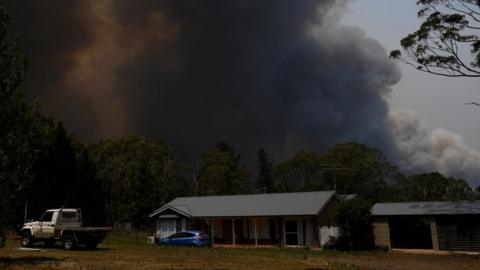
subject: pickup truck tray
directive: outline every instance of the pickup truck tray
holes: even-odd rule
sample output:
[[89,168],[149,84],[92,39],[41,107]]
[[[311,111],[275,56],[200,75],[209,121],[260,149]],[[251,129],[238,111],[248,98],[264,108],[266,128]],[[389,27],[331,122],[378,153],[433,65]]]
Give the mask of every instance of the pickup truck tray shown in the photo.
[[59,228],[59,230],[61,230],[65,232],[108,232],[112,231],[112,227],[66,227],[62,228]]

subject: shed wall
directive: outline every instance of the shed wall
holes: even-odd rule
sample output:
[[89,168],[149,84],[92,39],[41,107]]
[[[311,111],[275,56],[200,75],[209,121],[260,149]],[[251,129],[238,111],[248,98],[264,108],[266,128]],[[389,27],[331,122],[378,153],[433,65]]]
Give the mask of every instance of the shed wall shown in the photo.
[[388,220],[388,218],[376,218],[373,222],[372,224],[375,242],[375,244],[377,247],[390,249],[391,247],[390,234],[390,230]]
[[438,232],[437,229],[436,220],[434,219],[432,219],[430,223],[431,232],[432,246],[434,250],[439,250]]

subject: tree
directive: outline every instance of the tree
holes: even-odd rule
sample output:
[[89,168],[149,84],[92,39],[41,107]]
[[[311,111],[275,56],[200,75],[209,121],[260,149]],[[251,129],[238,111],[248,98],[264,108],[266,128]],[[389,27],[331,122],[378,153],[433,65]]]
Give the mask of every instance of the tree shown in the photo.
[[16,207],[18,215],[15,219],[20,220],[23,216],[23,211],[20,211],[27,200],[28,204],[28,218],[38,218],[46,209],[57,208],[62,206],[80,208],[83,210],[83,219],[85,224],[105,224],[105,205],[102,187],[96,176],[93,164],[89,158],[87,148],[81,143],[77,141],[75,137],[67,132],[61,123],[54,124],[53,121],[49,121],[44,127],[42,143],[38,150],[38,157],[32,165],[32,179],[30,184],[25,188],[25,192],[17,194],[17,203]]
[[396,201],[447,201],[470,200],[474,199],[476,194],[475,193],[465,180],[448,177],[448,178],[437,172],[433,172],[429,173],[421,173],[401,178],[396,185],[392,186],[390,191],[391,195],[389,197]]
[[388,185],[393,183],[398,173],[397,168],[388,162],[385,156],[378,150],[371,148],[364,144],[352,142],[337,144],[322,156],[323,165],[330,176],[330,183],[334,182],[333,184],[338,194],[359,194],[369,198],[379,199],[384,195]]
[[90,159],[95,163],[96,176],[102,184],[105,197],[108,221],[118,227],[127,224],[131,224],[138,229],[149,223],[147,217],[152,211],[176,197],[190,195],[190,185],[186,182],[186,167],[179,162],[172,147],[168,146],[157,140],[150,140],[143,137],[132,136],[127,138],[115,140],[106,140],[89,146]]
[[274,192],[275,184],[273,180],[272,173],[272,167],[273,165],[265,149],[260,149],[257,154],[257,160],[258,174],[256,180],[256,188],[260,191],[265,193],[269,193]]
[[420,0],[416,3],[421,7],[418,16],[425,19],[418,30],[408,35],[401,40],[402,50],[395,50],[390,53],[390,57],[398,59],[409,65],[414,67],[421,71],[437,75],[451,77],[480,77],[480,40],[478,35],[480,28],[480,0]]
[[214,148],[205,154],[203,156],[199,163],[198,176],[198,190],[200,195],[220,195],[243,194],[250,193],[252,190],[251,183],[249,179],[249,173],[245,165],[239,165],[240,157],[229,144],[222,142],[217,144]]
[[322,158],[320,154],[313,152],[300,151],[291,159],[276,165],[273,172],[277,190],[283,192],[315,191],[320,190],[333,189],[333,185],[329,185],[322,169]]
[[43,132],[47,120],[39,113],[37,104],[31,104],[27,103],[21,90],[21,86],[25,75],[26,61],[20,52],[18,39],[12,40],[7,38],[7,32],[10,22],[8,15],[0,4],[0,45],[1,49],[0,56],[0,231],[7,226],[15,225],[18,205],[21,197],[33,179],[32,167],[37,157],[44,139]]
[[326,190],[334,190],[339,194],[360,194],[368,198],[378,198],[384,195],[387,187],[394,179],[397,173],[397,168],[389,163],[380,151],[361,144],[351,142],[347,143],[336,144],[333,148],[322,154],[301,151],[295,155],[292,159],[277,165],[274,169],[274,177],[278,190],[286,192]]
[[67,196],[65,205],[81,208],[82,210],[83,223],[87,225],[103,225],[107,224],[107,218],[105,192],[101,180],[97,175],[96,164],[94,163],[89,155],[89,151],[88,147],[78,141],[73,136],[69,138],[71,146],[75,155],[75,172],[71,189]]

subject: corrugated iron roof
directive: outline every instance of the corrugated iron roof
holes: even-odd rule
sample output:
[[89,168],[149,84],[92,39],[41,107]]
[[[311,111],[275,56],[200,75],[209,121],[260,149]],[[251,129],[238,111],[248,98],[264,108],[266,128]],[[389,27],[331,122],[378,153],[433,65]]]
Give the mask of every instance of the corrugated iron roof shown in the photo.
[[321,191],[317,192],[278,193],[262,194],[217,196],[183,197],[177,198],[151,213],[150,218],[157,215],[166,209],[172,209],[186,214],[191,217],[231,217],[254,216],[304,216],[317,215],[321,210],[334,195],[334,191]]
[[413,202],[391,203],[378,203],[373,206],[371,213],[374,216],[395,216],[418,215],[450,215],[473,214],[480,214],[480,201],[470,201],[448,202],[435,201],[437,202]]

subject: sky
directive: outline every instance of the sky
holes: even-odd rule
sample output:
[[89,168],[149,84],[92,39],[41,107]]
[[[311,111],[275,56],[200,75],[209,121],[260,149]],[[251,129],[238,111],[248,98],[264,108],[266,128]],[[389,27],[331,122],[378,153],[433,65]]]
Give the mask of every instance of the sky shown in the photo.
[[[431,131],[439,128],[443,128],[459,134],[463,137],[467,145],[480,151],[480,108],[473,106],[464,106],[465,102],[480,101],[480,83],[478,79],[464,78],[445,78],[419,72],[406,65],[400,65],[403,77],[394,87],[389,102],[393,109],[408,109],[416,112],[426,128]],[[344,25],[355,25],[363,29],[367,36],[377,39],[388,51],[400,48],[399,41],[409,33],[414,32],[422,22],[416,15],[418,8],[415,0],[353,0],[348,4],[348,8],[341,20]]]
[[388,57],[388,51],[398,48],[399,40],[418,27],[416,1],[380,0],[302,0],[251,0],[235,1],[213,0],[166,0],[118,1],[108,0],[48,1],[6,0],[14,22],[12,30],[21,35],[29,65],[24,87],[29,98],[39,100],[42,111],[60,121],[83,141],[92,142],[107,138],[117,138],[134,134],[162,140],[174,146],[182,160],[193,163],[220,140],[231,143],[247,163],[253,164],[257,150],[264,147],[276,163],[287,160],[300,150],[323,152],[337,143],[353,141],[366,144],[381,151],[405,173],[440,171],[446,175],[465,178],[477,187],[480,183],[480,144],[478,138],[480,108],[465,106],[465,102],[480,100],[476,80],[440,78],[413,70]]

